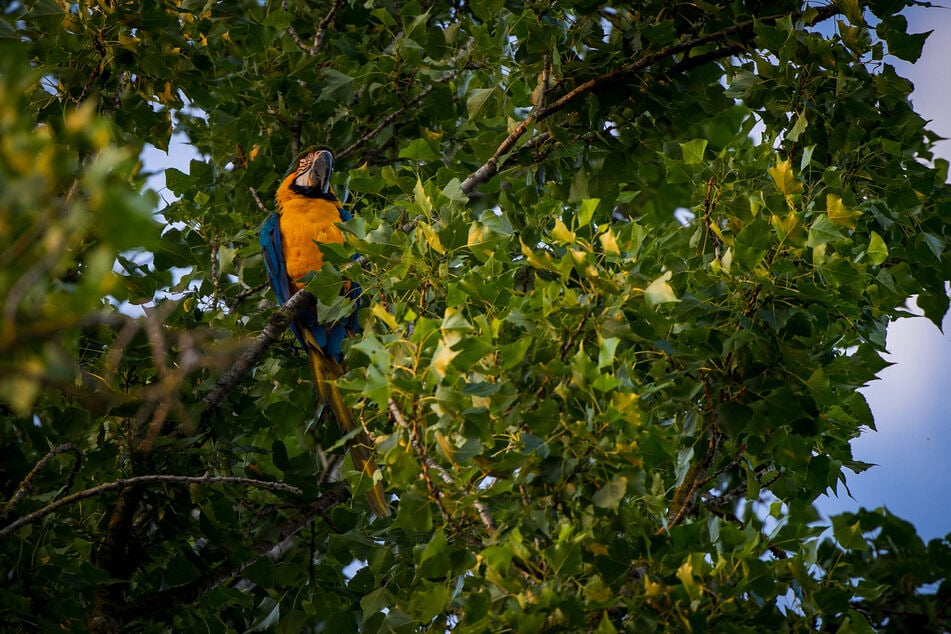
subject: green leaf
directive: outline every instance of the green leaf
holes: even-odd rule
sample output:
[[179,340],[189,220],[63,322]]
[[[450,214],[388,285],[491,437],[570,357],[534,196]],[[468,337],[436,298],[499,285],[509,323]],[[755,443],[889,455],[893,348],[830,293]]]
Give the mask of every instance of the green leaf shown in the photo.
[[476,119],[483,115],[495,92],[495,88],[484,88],[480,89],[472,89],[469,93],[466,104],[469,120]]
[[837,240],[843,237],[835,222],[826,215],[821,213],[810,226],[806,245],[810,248],[818,247],[832,241]]
[[423,581],[420,585],[415,587],[410,601],[409,612],[417,621],[426,623],[431,621],[445,610],[451,597],[451,588],[445,584]]
[[432,512],[429,500],[413,493],[406,493],[400,501],[396,520],[394,522],[394,526],[408,530],[418,532],[428,532],[432,527]]
[[854,550],[864,550],[866,547],[866,543],[860,523],[851,512],[832,517],[833,530],[836,542],[843,548]]
[[462,189],[460,180],[457,178],[452,178],[442,190],[442,194],[451,200],[457,202],[467,202],[469,199]]
[[869,262],[874,265],[881,265],[888,257],[888,250],[884,241],[878,233],[872,230],[869,245],[867,252],[869,258]]
[[689,164],[701,164],[703,161],[704,153],[708,143],[707,139],[696,139],[685,143],[680,143],[684,163]]
[[580,208],[578,214],[578,226],[584,226],[591,223],[594,213],[600,202],[600,199],[595,198],[593,199],[585,199],[581,201]]
[[440,157],[433,149],[429,143],[423,139],[419,138],[412,141],[401,149],[400,148],[399,157],[422,161],[431,161],[436,160]]
[[334,68],[330,67],[325,67],[322,73],[322,81],[320,85],[320,93],[318,99],[345,102],[349,101],[352,97],[354,90],[354,79]]
[[765,256],[773,241],[770,226],[764,216],[758,216],[743,228],[736,237],[734,244],[734,261],[750,270],[758,266]]
[[616,337],[608,337],[610,338],[600,339],[599,344],[598,369],[602,369],[609,366],[613,365],[617,347],[620,341],[620,339]]
[[835,4],[839,6],[848,19],[850,23],[856,26],[864,26],[865,22],[862,8],[858,0],[835,0]]
[[[796,114],[796,122],[786,135],[787,140],[794,143],[798,142],[801,135],[808,128],[808,121],[806,115],[806,111],[803,111]],[[808,162],[804,153],[803,160],[807,166]]]

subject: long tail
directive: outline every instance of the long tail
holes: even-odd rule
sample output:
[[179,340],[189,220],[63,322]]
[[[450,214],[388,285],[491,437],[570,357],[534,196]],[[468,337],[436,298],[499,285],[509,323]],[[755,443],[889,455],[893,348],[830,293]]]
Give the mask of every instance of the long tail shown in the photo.
[[[344,373],[342,364],[324,353],[309,331],[303,330],[307,354],[314,378],[318,398],[321,403],[329,406],[343,433],[348,434],[358,427],[352,411],[345,403],[334,381]],[[349,452],[356,469],[372,480],[375,472],[379,469],[372,455],[373,446],[367,434],[361,430],[348,441]],[[366,498],[373,513],[379,517],[388,517],[391,513],[385,501],[383,483],[378,481],[366,492]]]

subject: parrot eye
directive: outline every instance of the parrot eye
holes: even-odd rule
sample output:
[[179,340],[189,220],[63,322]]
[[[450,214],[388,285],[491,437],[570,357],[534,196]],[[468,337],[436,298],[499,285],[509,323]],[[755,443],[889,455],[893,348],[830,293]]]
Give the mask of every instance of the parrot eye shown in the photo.
[[313,154],[309,154],[300,160],[299,165],[297,172],[299,174],[309,169],[314,159]]

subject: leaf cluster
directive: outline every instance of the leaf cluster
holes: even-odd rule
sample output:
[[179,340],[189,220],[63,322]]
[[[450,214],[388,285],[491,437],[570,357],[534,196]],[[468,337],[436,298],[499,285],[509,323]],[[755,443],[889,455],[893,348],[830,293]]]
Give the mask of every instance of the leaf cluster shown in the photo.
[[[943,631],[948,629],[948,539],[923,544],[911,526],[880,508],[823,520],[812,505],[821,495],[847,493],[847,477],[870,467],[852,457],[850,442],[875,424],[861,389],[884,367],[885,330],[912,295],[937,326],[948,310],[949,166],[930,154],[933,140],[890,60],[918,58],[926,34],[908,34],[901,2],[641,2],[636,9],[597,2],[298,2],[130,0],[70,4],[41,0],[6,5],[0,23],[0,446],[2,454],[2,620],[18,630],[399,631]],[[299,148],[326,145],[337,157],[334,189],[355,216],[307,286],[327,320],[358,312],[362,328],[346,346],[348,373],[337,383],[373,439],[394,518],[372,518],[361,494],[371,485],[345,458],[346,440],[319,410],[306,364],[268,290],[256,236],[282,172]],[[164,170],[165,191],[153,192],[139,159],[144,148],[168,149],[174,133],[196,151],[191,163]],[[359,306],[339,295],[346,278],[365,289]]]

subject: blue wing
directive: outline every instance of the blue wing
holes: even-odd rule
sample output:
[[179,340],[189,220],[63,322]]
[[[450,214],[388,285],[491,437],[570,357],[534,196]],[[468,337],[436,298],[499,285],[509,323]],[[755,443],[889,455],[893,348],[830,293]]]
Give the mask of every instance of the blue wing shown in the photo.
[[[316,311],[311,307],[305,307],[300,310],[297,317],[290,326],[302,347],[307,347],[303,335],[303,329],[308,330],[324,353],[339,362],[343,360],[342,343],[349,333],[358,331],[357,311],[362,290],[358,284],[351,282],[345,296],[358,303],[351,314],[345,321],[326,324],[320,324]],[[293,294],[284,256],[279,222],[280,214],[272,213],[262,225],[259,241],[263,251],[269,282],[280,304],[286,303]],[[349,220],[352,216],[341,208],[340,213],[342,221]]]

